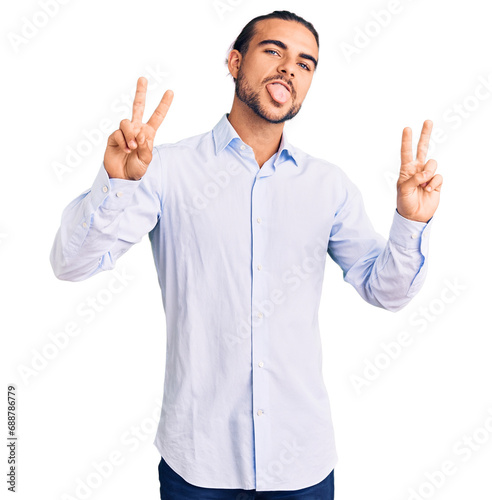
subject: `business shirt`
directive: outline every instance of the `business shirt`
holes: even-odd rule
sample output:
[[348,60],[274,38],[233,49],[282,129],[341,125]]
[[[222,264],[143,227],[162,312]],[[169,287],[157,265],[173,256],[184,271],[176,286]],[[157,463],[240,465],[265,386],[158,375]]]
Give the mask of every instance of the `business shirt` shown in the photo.
[[395,212],[388,241],[375,232],[365,212],[360,192],[337,165],[313,157],[290,144],[284,132],[278,151],[259,169],[252,148],[242,141],[224,114],[213,130],[175,143],[156,146],[146,174],[138,181],[109,178],[103,163],[91,188],[72,201],[64,211],[50,259],[57,278],[76,281],[114,267],[117,259],[147,233],[150,239],[166,317],[167,344],[163,404],[154,444],[171,468],[190,483],[201,487],[267,490],[296,490],[321,482],[338,463],[329,400],[322,373],[322,349],[317,316],[327,253],[342,269],[344,278],[367,302],[393,311],[402,308],[420,289],[427,269],[428,224],[407,220]]

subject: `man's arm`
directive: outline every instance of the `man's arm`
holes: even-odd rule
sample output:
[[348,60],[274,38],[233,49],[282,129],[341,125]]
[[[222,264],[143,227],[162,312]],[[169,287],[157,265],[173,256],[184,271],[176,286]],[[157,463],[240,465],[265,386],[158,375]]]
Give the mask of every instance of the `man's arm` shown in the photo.
[[102,270],[112,269],[117,259],[154,227],[161,215],[165,181],[159,152],[152,146],[156,132],[166,116],[173,98],[172,91],[167,90],[158,106],[147,123],[142,123],[147,85],[146,79],[142,77],[138,79],[131,120],[122,120],[120,128],[110,135],[102,164],[92,187],[70,203],[64,210],[60,227],[56,235],[50,256],[50,260],[56,276],[61,279],[76,281],[85,279]]
[[347,192],[346,199],[337,212],[329,240],[328,253],[343,270],[344,280],[351,284],[368,303],[393,311],[399,310],[406,305],[422,286],[427,270],[427,260],[430,228],[432,224],[432,220],[427,223],[412,221],[402,217],[396,210],[387,241],[375,231],[366,213],[360,191],[346,178]]
[[54,240],[50,255],[50,260],[54,273],[59,279],[73,281],[84,280],[101,271],[114,268],[116,260],[153,228],[157,223],[161,215],[163,202],[165,181],[159,152],[154,147],[153,158],[143,179],[133,181],[109,177],[103,162],[91,188],[74,199],[63,211],[61,223]]
[[416,159],[413,159],[411,128],[405,127],[402,138],[400,175],[397,184],[397,207],[387,242],[375,231],[365,211],[360,192],[344,174],[345,198],[337,211],[330,238],[328,252],[343,270],[345,280],[353,285],[362,297],[369,303],[393,311],[397,311],[406,305],[422,286],[427,270],[427,260],[429,236],[432,219],[439,202],[440,192],[443,180],[439,174],[435,175],[437,164],[435,160],[425,161],[433,123],[428,119],[424,124],[418,145]]

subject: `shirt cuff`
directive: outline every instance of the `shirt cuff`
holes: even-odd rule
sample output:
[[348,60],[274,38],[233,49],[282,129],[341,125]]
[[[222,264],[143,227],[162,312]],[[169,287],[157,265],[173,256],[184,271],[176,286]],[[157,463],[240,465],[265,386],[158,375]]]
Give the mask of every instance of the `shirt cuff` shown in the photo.
[[92,213],[96,211],[101,204],[106,208],[112,210],[120,210],[125,208],[131,199],[141,180],[131,180],[115,178],[110,178],[106,170],[103,162],[90,190],[91,196]]
[[407,249],[420,249],[423,254],[426,254],[431,226],[433,221],[433,217],[426,223],[408,219],[400,215],[396,209],[389,235],[389,239],[396,244]]

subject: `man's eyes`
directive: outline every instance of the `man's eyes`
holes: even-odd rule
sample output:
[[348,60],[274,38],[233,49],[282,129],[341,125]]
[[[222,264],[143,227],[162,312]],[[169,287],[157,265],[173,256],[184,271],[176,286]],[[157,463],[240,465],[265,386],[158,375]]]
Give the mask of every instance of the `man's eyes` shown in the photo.
[[[297,63],[304,69],[310,71],[310,67],[304,63],[300,62],[302,63]],[[277,51],[273,49],[266,49],[265,52],[268,53],[272,53],[278,55],[279,55],[278,51]]]

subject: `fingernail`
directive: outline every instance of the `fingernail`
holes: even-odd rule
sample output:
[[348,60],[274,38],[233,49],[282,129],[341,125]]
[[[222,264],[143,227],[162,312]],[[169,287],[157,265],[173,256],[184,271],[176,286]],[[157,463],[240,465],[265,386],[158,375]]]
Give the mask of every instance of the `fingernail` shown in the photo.
[[427,186],[426,189],[429,193],[432,189],[431,186]]
[[131,140],[129,144],[130,147],[136,147],[137,145],[135,141],[133,140]]

